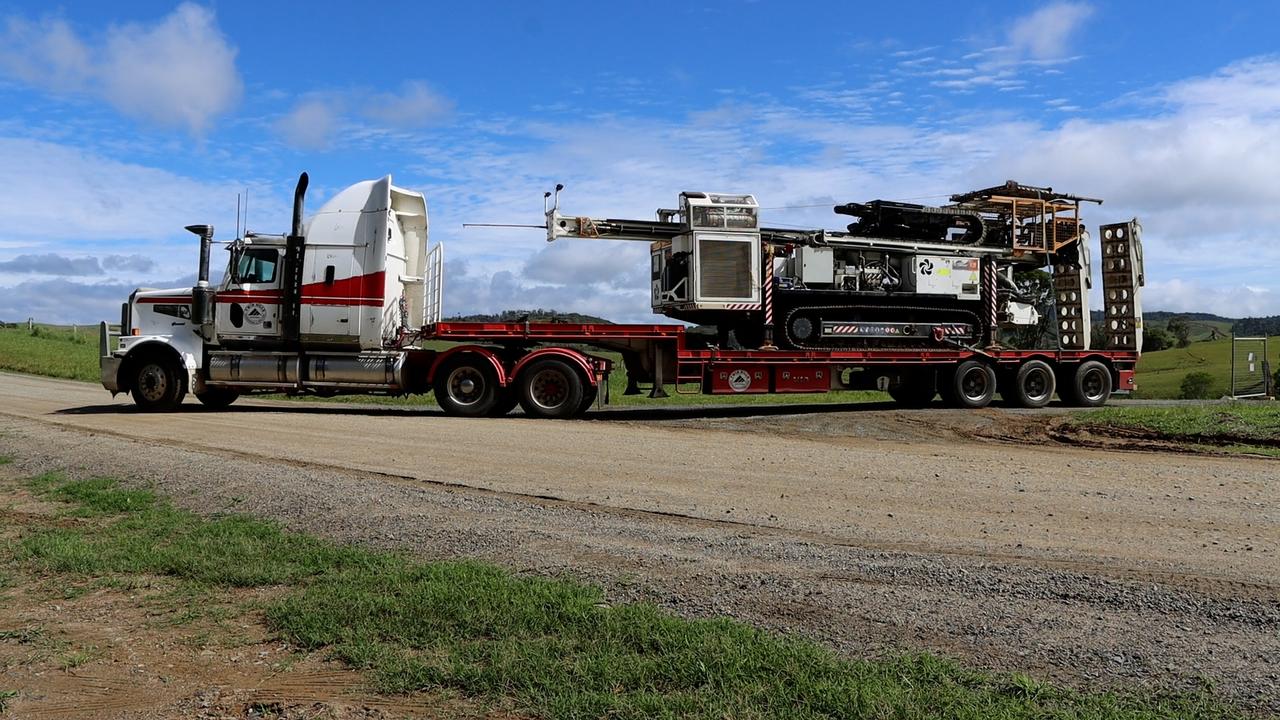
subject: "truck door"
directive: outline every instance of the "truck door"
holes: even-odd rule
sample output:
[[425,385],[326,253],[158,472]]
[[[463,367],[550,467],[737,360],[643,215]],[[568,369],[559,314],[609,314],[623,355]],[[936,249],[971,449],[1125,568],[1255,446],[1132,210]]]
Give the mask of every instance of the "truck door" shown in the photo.
[[233,265],[216,297],[215,327],[219,338],[234,340],[278,339],[281,335],[280,314],[282,271],[282,248],[249,246],[232,256]]

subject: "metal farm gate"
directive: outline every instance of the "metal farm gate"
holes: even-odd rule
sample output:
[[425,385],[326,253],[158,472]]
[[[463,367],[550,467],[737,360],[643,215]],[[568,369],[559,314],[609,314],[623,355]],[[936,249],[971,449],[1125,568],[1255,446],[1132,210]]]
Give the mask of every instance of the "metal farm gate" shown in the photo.
[[1245,398],[1267,397],[1272,393],[1270,364],[1268,360],[1268,337],[1232,337],[1231,387],[1231,396],[1236,399]]

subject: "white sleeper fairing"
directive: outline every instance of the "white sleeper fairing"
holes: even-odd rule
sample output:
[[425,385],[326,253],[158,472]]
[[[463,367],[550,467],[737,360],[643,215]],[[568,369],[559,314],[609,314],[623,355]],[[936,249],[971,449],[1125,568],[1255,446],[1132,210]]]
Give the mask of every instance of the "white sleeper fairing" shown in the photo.
[[354,184],[324,204],[306,224],[301,299],[301,337],[304,343],[337,346],[356,346],[363,350],[380,349],[392,343],[402,330],[421,327],[425,303],[424,276],[429,227],[424,195],[393,186],[391,177]]

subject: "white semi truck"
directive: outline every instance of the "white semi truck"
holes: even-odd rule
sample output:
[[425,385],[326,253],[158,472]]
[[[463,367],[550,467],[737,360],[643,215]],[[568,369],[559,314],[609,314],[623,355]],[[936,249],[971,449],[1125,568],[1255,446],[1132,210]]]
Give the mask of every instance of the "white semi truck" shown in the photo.
[[[608,377],[619,354],[627,370],[627,393],[638,393],[645,382],[652,397],[664,396],[666,387],[711,394],[820,393],[835,389],[883,389],[903,406],[926,406],[939,395],[953,407],[985,407],[998,393],[1012,404],[1040,408],[1055,395],[1070,405],[1102,405],[1113,392],[1131,392],[1141,341],[1142,232],[1136,220],[1101,226],[1106,326],[1103,349],[1091,347],[1088,306],[1090,262],[1079,205],[1097,201],[1013,183],[953,197],[955,204],[937,209],[878,201],[835,208],[859,219],[847,232],[762,228],[753,195],[682,192],[679,209],[659,210],[655,221],[579,217],[560,214],[558,201],[544,209],[547,238],[640,240],[651,243],[653,310],[669,317],[717,325],[718,341],[696,345],[679,324],[452,323],[441,318],[443,250],[428,245],[427,205],[423,195],[394,186],[390,177],[358,183],[337,194],[304,223],[305,172],[295,192],[291,232],[283,235],[247,234],[228,243],[229,262],[217,288],[208,283],[213,227],[198,224],[186,228],[200,237],[199,279],[193,288],[135,291],[123,307],[119,334],[101,324],[101,383],[113,393],[128,392],[143,411],[178,409],[189,391],[208,407],[225,407],[245,393],[406,395],[432,392],[446,414],[478,417],[506,414],[519,403],[530,416],[564,418],[580,415],[597,399],[608,402]],[[1040,317],[1014,284],[1015,270],[1047,265],[1053,269],[1053,337],[1049,347],[1013,348],[1000,344],[999,329],[1035,325]]]
[[441,247],[427,251],[428,216],[424,195],[394,186],[390,177],[354,184],[330,200],[304,225],[301,212],[308,179],[303,173],[296,189],[292,232],[286,236],[248,233],[228,244],[229,261],[221,283],[215,288],[208,284],[213,227],[195,224],[186,229],[200,236],[201,249],[198,282],[194,288],[138,289],[122,308],[121,335],[102,352],[102,383],[111,392],[129,392],[142,409],[163,410],[175,408],[190,390],[207,406],[228,406],[240,393],[261,390],[331,394],[342,392],[406,392],[410,355],[403,350],[407,337],[438,318],[441,281]]

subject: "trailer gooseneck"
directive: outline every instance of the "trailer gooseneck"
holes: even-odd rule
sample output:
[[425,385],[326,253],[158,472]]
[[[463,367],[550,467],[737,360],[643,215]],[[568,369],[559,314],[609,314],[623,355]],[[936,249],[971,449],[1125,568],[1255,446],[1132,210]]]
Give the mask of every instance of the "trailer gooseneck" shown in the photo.
[[[262,392],[317,395],[433,393],[447,414],[476,417],[503,415],[519,404],[529,416],[571,418],[606,398],[612,361],[583,347],[620,353],[631,391],[663,397],[668,387],[692,386],[706,394],[817,393],[838,389],[882,389],[905,406],[925,406],[939,394],[951,406],[982,408],[998,393],[1019,406],[1042,407],[1056,394],[1069,405],[1100,406],[1115,392],[1131,392],[1141,341],[1142,231],[1136,220],[1102,226],[1105,347],[1090,348],[1090,256],[1080,214],[1081,203],[1098,201],[1013,182],[953,197],[950,206],[932,207],[876,200],[834,208],[855,220],[845,231],[762,228],[752,195],[685,192],[676,209],[659,210],[654,221],[569,216],[559,210],[560,185],[545,212],[546,239],[639,240],[651,245],[651,307],[661,315],[717,327],[716,341],[697,345],[681,326],[658,324],[463,323],[442,321],[442,248],[429,246],[425,197],[393,185],[390,177],[352,185],[302,221],[307,175],[301,175],[295,195],[293,227],[288,235],[246,234],[228,243],[228,269],[217,289],[207,283],[212,226],[189,226],[201,239],[199,283],[193,288],[135,291],[124,305],[118,336],[102,324],[102,382],[111,393],[129,392],[143,410],[173,410],[190,390],[207,406],[224,407],[243,394]],[[1001,345],[1001,330],[1043,326],[1039,309],[1017,281],[1021,270],[1052,268],[1051,348],[1015,349]],[[424,347],[428,339],[458,343],[444,351]]]

